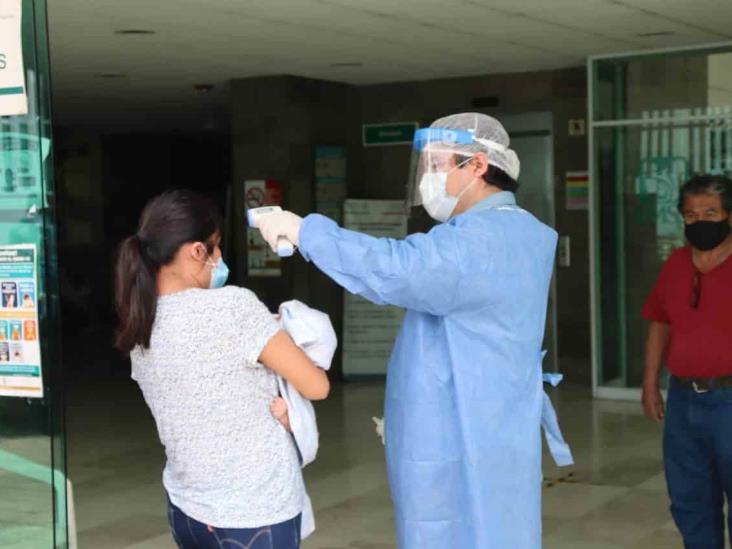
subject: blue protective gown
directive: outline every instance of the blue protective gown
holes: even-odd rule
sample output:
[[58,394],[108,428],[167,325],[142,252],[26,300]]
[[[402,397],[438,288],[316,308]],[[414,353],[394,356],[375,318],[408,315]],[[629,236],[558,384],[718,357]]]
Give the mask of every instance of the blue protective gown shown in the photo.
[[[541,351],[557,233],[517,206],[512,192],[496,193],[466,212],[424,234],[413,234],[404,240],[380,239],[343,229],[321,215],[307,216],[300,232],[300,253],[344,288],[375,303],[396,305],[407,310],[388,368],[385,411],[385,437],[387,466],[395,513],[398,542],[401,549],[532,549],[541,547],[541,427],[543,414],[547,424],[557,426],[551,405],[542,388]],[[571,463],[571,455],[556,431],[549,444],[564,454],[564,464]]]

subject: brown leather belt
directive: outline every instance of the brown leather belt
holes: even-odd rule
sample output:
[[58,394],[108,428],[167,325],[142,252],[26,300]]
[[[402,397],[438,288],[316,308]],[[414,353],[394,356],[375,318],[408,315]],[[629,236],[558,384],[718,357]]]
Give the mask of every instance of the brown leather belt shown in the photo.
[[696,393],[704,393],[715,389],[732,388],[732,376],[728,376],[717,378],[693,378],[672,376],[680,385],[693,388]]

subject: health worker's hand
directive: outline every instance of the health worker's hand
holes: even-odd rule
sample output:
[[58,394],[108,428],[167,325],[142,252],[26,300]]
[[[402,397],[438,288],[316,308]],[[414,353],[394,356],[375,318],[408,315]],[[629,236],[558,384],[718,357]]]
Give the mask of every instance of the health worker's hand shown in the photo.
[[284,237],[295,246],[299,246],[299,234],[303,220],[300,216],[288,211],[283,211],[263,216],[257,223],[263,237],[273,251],[277,251],[278,238]]

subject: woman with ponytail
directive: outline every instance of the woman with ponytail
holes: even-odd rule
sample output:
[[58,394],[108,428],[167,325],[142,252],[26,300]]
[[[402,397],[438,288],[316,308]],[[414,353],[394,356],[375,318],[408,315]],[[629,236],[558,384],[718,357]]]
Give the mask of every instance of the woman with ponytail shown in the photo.
[[326,375],[292,341],[251,291],[224,285],[229,274],[220,251],[220,219],[213,203],[189,191],[171,191],[154,199],[144,208],[137,233],[121,243],[116,266],[115,296],[120,322],[115,344],[131,356],[132,372],[154,417],[167,459],[162,481],[168,496],[168,516],[173,535],[180,548],[237,547],[289,549],[298,547],[304,490],[298,456],[291,437],[270,413],[270,405],[277,396],[276,373],[286,379],[305,397],[314,400],[326,398],[330,387]]

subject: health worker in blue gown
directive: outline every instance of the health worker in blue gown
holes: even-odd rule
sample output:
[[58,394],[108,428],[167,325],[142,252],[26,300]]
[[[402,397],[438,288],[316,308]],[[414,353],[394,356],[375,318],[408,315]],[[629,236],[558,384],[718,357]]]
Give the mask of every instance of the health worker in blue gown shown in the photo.
[[312,214],[303,219],[289,211],[263,217],[258,227],[273,250],[282,236],[298,246],[301,255],[347,290],[376,304],[400,306],[407,311],[388,366],[384,421],[387,467],[394,508],[398,542],[401,549],[532,549],[541,547],[541,426],[545,428],[550,450],[560,465],[572,464],[572,456],[559,431],[554,410],[543,390],[542,347],[557,233],[516,204],[520,162],[502,125],[494,118],[474,112],[443,117],[414,135],[410,205],[422,205],[439,224],[425,234],[413,234],[403,240],[378,238],[347,230],[322,215]]

